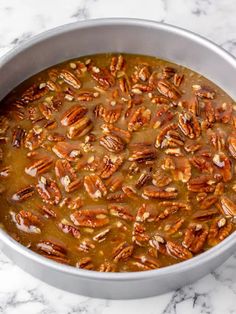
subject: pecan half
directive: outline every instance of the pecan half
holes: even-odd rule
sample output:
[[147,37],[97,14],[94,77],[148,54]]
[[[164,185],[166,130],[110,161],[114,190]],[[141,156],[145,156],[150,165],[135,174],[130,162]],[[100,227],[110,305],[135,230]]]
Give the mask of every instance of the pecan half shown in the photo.
[[129,221],[133,221],[135,220],[134,217],[131,212],[130,206],[126,204],[109,204],[108,207],[108,209],[110,213],[110,215],[123,219]]
[[74,161],[78,160],[79,157],[81,157],[81,153],[80,148],[79,150],[77,146],[71,144],[64,141],[60,142],[58,142],[52,147],[52,151],[60,158],[63,158],[69,161]]
[[186,113],[180,113],[179,116],[179,127],[183,134],[191,139],[194,139],[199,137],[201,133],[201,128],[196,116],[193,114],[189,112],[184,112]]
[[182,244],[185,248],[189,249],[190,251],[194,253],[198,253],[203,250],[203,248],[207,240],[208,232],[209,231],[200,224],[190,224],[185,232],[184,238]]
[[40,159],[36,161],[35,161],[29,166],[25,168],[25,173],[33,177],[35,177],[38,175],[46,172],[52,167],[53,163],[53,159],[49,157],[44,157]]
[[119,169],[123,162],[123,158],[122,157],[118,157],[112,158],[106,155],[105,155],[103,159],[101,167],[98,173],[102,179],[106,179],[110,177]]
[[42,198],[43,202],[47,203],[48,204],[57,204],[60,202],[61,198],[61,193],[56,182],[54,180],[50,179],[46,179],[45,177],[41,177],[36,187],[40,197]]
[[13,130],[12,139],[12,146],[18,148],[20,148],[22,145],[24,141],[25,135],[25,130],[18,126],[18,127]]
[[232,229],[232,223],[226,220],[226,218],[222,217],[218,218],[216,218],[211,224],[209,231],[208,238],[208,243],[210,246],[214,246],[226,238],[230,233]]
[[64,126],[69,126],[76,122],[82,118],[83,118],[86,113],[87,113],[88,109],[84,107],[79,105],[75,105],[75,106],[70,107],[63,115],[61,119],[61,124]]
[[132,131],[136,131],[138,130],[149,123],[151,118],[151,113],[150,109],[145,108],[147,107],[142,106],[135,111],[131,117],[129,122],[128,125],[128,130],[132,132]]
[[157,154],[156,150],[152,147],[140,147],[140,149],[138,150],[134,150],[128,160],[130,161],[134,161],[138,163],[143,163],[149,161],[155,160],[157,158]]
[[151,185],[149,186],[144,187],[143,194],[144,197],[152,198],[163,199],[175,199],[177,196],[179,194],[175,191],[166,191],[158,188],[154,186]]
[[81,234],[79,229],[76,227],[70,224],[67,220],[63,219],[59,224],[60,225],[58,225],[61,230],[65,233],[67,234],[71,234],[74,238],[79,239]]
[[169,82],[170,81],[164,80],[159,80],[157,83],[157,88],[160,93],[168,98],[172,100],[176,100],[181,97],[181,93],[177,87]]
[[220,200],[221,207],[223,214],[227,217],[236,217],[236,204],[231,200],[227,197],[226,196],[222,196]]
[[202,175],[195,178],[193,178],[188,181],[187,186],[188,190],[194,192],[207,192],[205,193],[213,192],[215,188],[215,180],[212,179],[212,176],[208,175]]
[[21,210],[19,213],[11,212],[10,213],[14,222],[15,223],[17,228],[22,231],[28,233],[37,233],[37,234],[41,233],[41,229],[39,227],[41,224],[41,222],[37,216],[30,212],[25,210]]
[[44,241],[42,241],[37,244],[37,249],[43,253],[45,257],[52,259],[58,262],[64,263],[68,263],[67,252],[66,248],[60,244],[52,241],[46,240]]
[[14,201],[19,202],[21,202],[29,198],[34,194],[35,190],[34,186],[30,185],[18,191],[14,194],[13,194],[11,199]]
[[236,159],[236,137],[234,136],[229,136],[228,139],[228,147],[229,151],[232,156],[232,157]]
[[76,226],[85,227],[97,228],[100,227],[107,225],[109,223],[109,219],[107,216],[108,212],[107,209],[103,208],[94,208],[92,209],[84,209],[78,210],[71,214],[70,217],[72,221]]
[[107,190],[104,184],[100,178],[100,177],[94,174],[90,174],[92,175],[85,176],[84,179],[84,185],[85,189],[89,195],[92,199],[96,200],[105,196],[106,196],[107,192]]
[[90,132],[92,130],[93,126],[91,119],[86,116],[84,116],[84,117],[78,120],[73,124],[69,126],[67,134],[68,138],[72,139],[77,138],[84,136]]
[[117,137],[119,136],[109,135],[104,135],[100,140],[100,144],[109,151],[112,152],[117,153],[123,151],[125,149],[125,145],[121,138]]
[[187,249],[181,245],[175,242],[171,241],[167,241],[166,244],[166,250],[167,254],[168,254],[173,257],[178,259],[185,260],[186,260],[192,257],[192,253]]
[[78,89],[81,87],[81,83],[80,81],[74,74],[67,70],[61,70],[60,75],[59,73],[59,77],[63,79],[65,82],[66,83],[73,87],[73,88]]
[[127,260],[132,254],[134,249],[133,245],[128,244],[127,242],[121,242],[113,251],[113,258],[115,262],[117,262],[121,260]]

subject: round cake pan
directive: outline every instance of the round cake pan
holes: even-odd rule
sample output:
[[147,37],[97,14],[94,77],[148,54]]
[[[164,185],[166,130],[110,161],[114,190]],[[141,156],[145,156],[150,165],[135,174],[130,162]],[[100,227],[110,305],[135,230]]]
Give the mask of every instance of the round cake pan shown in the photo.
[[[0,59],[0,75],[1,79],[0,94],[0,100],[17,85],[34,74],[48,67],[66,60],[86,55],[107,52],[121,52],[154,56],[185,66],[200,73],[217,84],[227,92],[235,99],[236,95],[235,81],[236,73],[236,62],[235,58],[219,47],[211,42],[190,32],[171,26],[150,21],[131,19],[96,19],[62,26],[39,35],[18,47]],[[0,246],[4,253],[23,269],[38,278],[61,289],[87,296],[112,299],[124,299],[148,297],[164,293],[195,281],[213,270],[227,259],[236,250],[236,233],[232,234],[215,247],[189,260],[174,265],[151,271],[123,273],[104,273],[79,269],[73,267],[60,264],[45,258],[33,252],[12,239],[4,230],[0,230]]]

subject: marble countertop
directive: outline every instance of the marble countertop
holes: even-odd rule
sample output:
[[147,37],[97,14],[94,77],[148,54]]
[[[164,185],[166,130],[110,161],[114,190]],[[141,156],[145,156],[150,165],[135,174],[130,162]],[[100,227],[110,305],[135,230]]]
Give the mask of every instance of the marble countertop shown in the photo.
[[[236,56],[236,0],[148,0],[144,1],[136,0],[72,0],[68,1],[60,0],[42,0],[38,1],[26,0],[0,0],[0,55],[34,35],[59,25],[85,19],[103,17],[132,17],[150,19],[180,26],[202,35],[214,41]],[[118,314],[122,313],[137,314],[232,314],[236,314],[236,254],[214,272],[193,284],[161,296],[139,300],[119,301],[93,299],[68,293],[50,286],[25,273],[0,252],[0,313],[9,314],[51,314],[55,313],[60,314]]]

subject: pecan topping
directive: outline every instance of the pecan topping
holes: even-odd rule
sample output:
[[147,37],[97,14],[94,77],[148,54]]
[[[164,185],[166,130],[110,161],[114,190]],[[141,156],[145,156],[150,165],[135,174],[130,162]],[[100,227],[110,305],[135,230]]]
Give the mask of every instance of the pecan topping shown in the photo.
[[17,87],[2,100],[2,109],[0,115],[0,198],[2,202],[0,224],[20,243],[50,259],[83,269],[104,272],[146,271],[177,263],[202,253],[222,241],[236,230],[236,179],[236,104],[234,100],[204,77],[184,67],[151,57],[125,54],[104,54],[75,59],[45,70]]

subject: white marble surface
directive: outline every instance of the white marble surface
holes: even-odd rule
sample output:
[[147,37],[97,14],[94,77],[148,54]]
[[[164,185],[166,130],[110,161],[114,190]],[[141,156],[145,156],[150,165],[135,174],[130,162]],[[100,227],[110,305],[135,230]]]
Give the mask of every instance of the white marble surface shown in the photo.
[[[50,28],[67,23],[90,18],[107,17],[133,17],[150,19],[180,26],[189,29],[206,37],[216,42],[236,56],[236,0],[230,0],[96,0],[42,0],[38,1],[28,0],[0,0],[0,55],[34,35]],[[64,314],[78,313],[83,314],[118,314],[122,313],[137,314],[201,314],[236,314],[236,254],[214,272],[194,284],[161,296],[146,299],[125,301],[98,300],[74,295],[52,287],[45,284],[25,273],[0,253],[0,313],[9,314],[51,314],[55,313]]]

